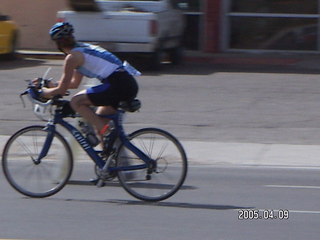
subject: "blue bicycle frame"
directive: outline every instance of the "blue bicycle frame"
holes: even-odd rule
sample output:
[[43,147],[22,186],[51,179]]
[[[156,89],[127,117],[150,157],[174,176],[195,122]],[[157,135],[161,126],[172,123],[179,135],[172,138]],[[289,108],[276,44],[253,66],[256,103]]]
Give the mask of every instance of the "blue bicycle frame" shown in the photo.
[[[67,131],[71,133],[86,153],[87,153],[100,169],[104,168],[106,163],[98,154],[102,152],[96,150],[90,145],[86,139],[79,130],[62,118],[64,118],[62,114],[58,112],[56,112],[52,121],[49,122],[46,127],[46,131],[48,132],[46,140],[42,150],[36,162],[40,163],[41,159],[46,156],[52,143],[53,138],[56,130],[56,124],[63,126]],[[117,110],[117,113],[112,115],[106,115],[100,116],[106,118],[113,120],[115,127],[114,131],[116,131],[116,138],[119,138],[122,144],[135,154],[140,159],[146,163],[142,164],[129,166],[111,167],[107,167],[110,172],[115,171],[125,171],[143,169],[151,167],[155,165],[155,160],[150,159],[148,156],[132,144],[128,139],[125,133],[122,125],[124,112],[123,110]]]

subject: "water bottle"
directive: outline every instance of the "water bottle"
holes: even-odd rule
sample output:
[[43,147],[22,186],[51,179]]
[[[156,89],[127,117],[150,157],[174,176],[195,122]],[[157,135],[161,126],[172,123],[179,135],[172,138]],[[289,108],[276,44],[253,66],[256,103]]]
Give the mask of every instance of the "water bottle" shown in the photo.
[[100,142],[100,141],[97,137],[95,133],[94,128],[88,123],[82,122],[84,121],[79,121],[79,126],[82,132],[85,136],[87,141],[88,141],[90,145],[94,147],[98,145]]

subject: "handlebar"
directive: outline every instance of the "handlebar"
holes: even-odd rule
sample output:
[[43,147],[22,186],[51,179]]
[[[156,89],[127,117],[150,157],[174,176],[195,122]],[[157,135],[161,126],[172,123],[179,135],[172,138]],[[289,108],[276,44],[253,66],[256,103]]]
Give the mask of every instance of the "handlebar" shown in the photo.
[[[55,101],[64,97],[61,95],[57,95],[50,99],[43,98],[41,95],[41,90],[42,86],[47,87],[48,87],[48,83],[51,80],[39,78],[40,82],[39,86],[32,84],[30,80],[26,80],[29,82],[28,86],[26,90],[20,94],[20,98],[21,97],[27,94],[31,102],[33,102],[42,106],[45,106],[56,103],[55,102]],[[66,96],[70,95],[70,93],[68,90],[65,95]]]
[[[55,96],[51,99],[46,99],[42,97],[41,96],[41,88],[38,88],[40,87],[35,85],[30,81],[28,81],[29,83],[26,90],[20,94],[20,97],[24,107],[25,107],[25,104],[23,98],[24,95],[27,95],[28,98],[34,106],[34,110],[33,110],[36,116],[42,120],[46,121],[49,119],[46,117],[48,113],[52,114],[51,108],[52,104],[60,108],[65,115],[76,116],[76,114],[72,111],[74,110],[68,110],[69,101],[67,100],[62,100],[63,96],[61,95],[57,95]],[[66,96],[70,94],[67,92]]]
[[37,86],[30,85],[24,92],[20,94],[20,97],[27,95],[30,101],[36,104],[38,104],[45,107],[53,103],[53,99],[45,99],[41,97],[41,90],[36,87]]

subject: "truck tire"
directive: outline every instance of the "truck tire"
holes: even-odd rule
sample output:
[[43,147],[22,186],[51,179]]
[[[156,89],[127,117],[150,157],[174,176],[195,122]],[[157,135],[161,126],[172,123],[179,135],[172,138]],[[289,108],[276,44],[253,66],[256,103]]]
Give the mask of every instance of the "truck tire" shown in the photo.
[[170,61],[171,59],[172,64],[177,65],[181,64],[183,63],[184,53],[184,48],[181,46],[177,46],[179,47],[174,48],[169,51]]
[[151,54],[150,69],[153,70],[159,70],[161,69],[163,57],[164,53],[162,49],[160,48],[156,50],[154,50],[156,51]]

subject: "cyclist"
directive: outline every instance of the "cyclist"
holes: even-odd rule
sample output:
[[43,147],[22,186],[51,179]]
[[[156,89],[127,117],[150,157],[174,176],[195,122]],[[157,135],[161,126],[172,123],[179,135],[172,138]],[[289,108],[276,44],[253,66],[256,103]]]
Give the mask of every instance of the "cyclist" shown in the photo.
[[[64,95],[68,89],[73,89],[78,88],[83,77],[96,78],[100,80],[101,84],[79,92],[73,96],[70,102],[72,108],[91,124],[95,126],[99,134],[103,136],[109,127],[106,118],[100,118],[97,114],[105,115],[114,114],[120,101],[128,101],[132,100],[136,97],[138,90],[138,86],[134,76],[137,69],[127,67],[123,62],[110,52],[98,46],[77,42],[74,37],[74,29],[72,25],[66,22],[61,22],[54,25],[49,32],[51,38],[56,44],[58,49],[66,55],[64,62],[64,68],[63,73],[59,81],[55,84],[51,83],[48,88],[43,88],[41,96],[45,98],[51,98],[56,95]],[[97,106],[96,113],[92,110],[91,106]]]

